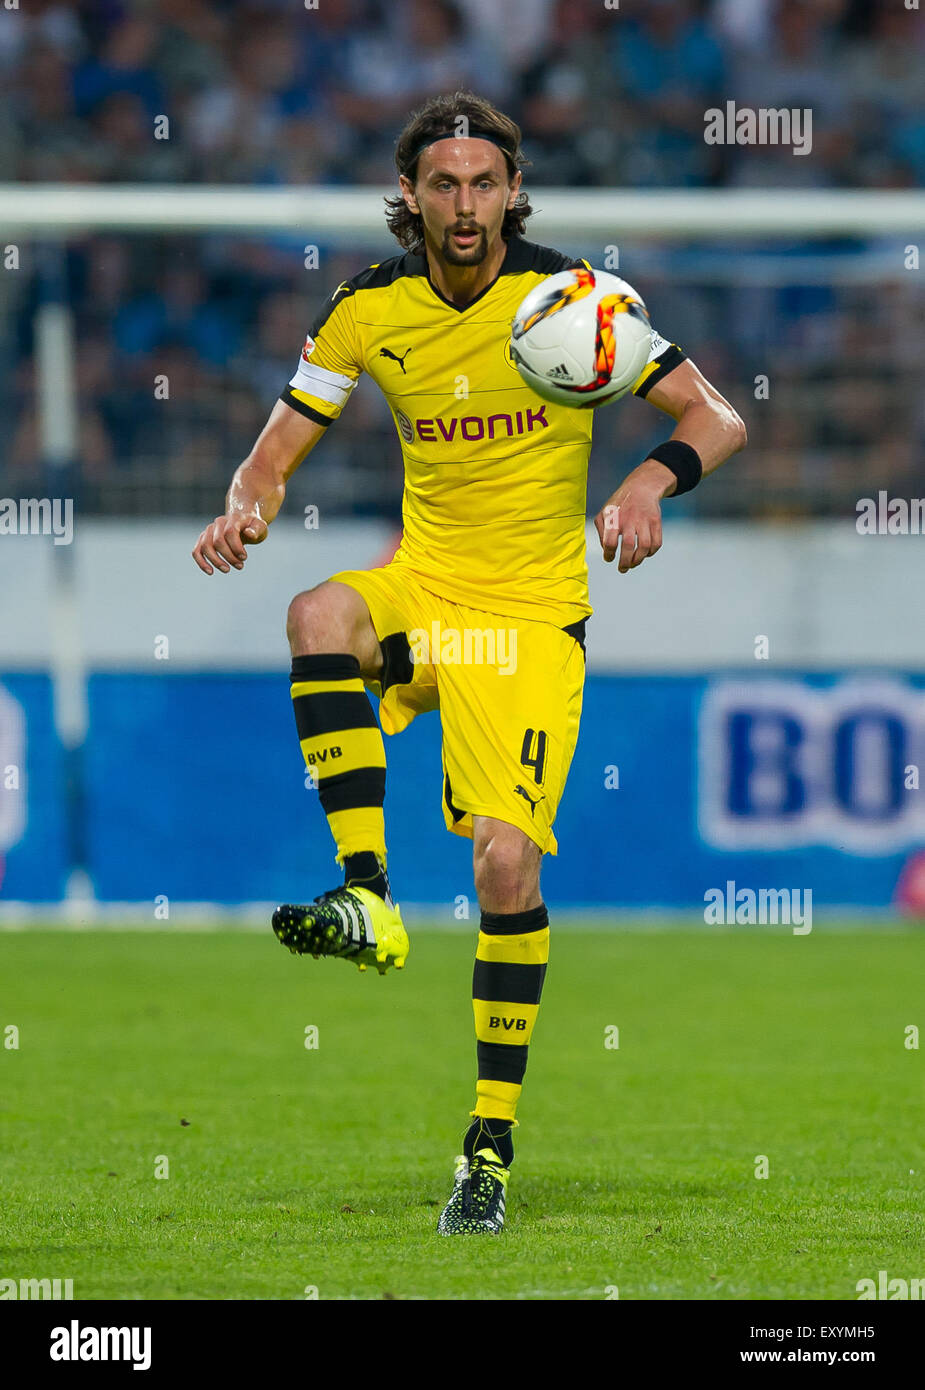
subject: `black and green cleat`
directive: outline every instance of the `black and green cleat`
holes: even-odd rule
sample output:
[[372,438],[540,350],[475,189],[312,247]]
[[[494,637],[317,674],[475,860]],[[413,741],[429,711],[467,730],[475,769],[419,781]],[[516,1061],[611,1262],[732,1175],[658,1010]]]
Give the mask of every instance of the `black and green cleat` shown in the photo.
[[372,965],[383,975],[393,964],[397,970],[403,968],[410,946],[397,905],[388,903],[369,889],[355,886],[343,886],[322,894],[309,905],[280,905],[273,914],[272,927],[280,942],[294,954],[341,958],[354,962],[362,972]]
[[453,1192],[438,1221],[437,1232],[443,1235],[472,1234],[499,1234],[503,1229],[505,1213],[505,1196],[510,1170],[504,1167],[493,1149],[479,1149],[470,1161],[464,1155],[456,1158]]

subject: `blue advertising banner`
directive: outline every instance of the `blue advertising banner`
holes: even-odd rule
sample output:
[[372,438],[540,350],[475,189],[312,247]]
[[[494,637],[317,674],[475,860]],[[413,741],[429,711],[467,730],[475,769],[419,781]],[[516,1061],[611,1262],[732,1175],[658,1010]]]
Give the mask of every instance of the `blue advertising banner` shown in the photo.
[[64,755],[54,727],[52,683],[47,675],[37,673],[0,675],[0,901],[57,902],[65,892],[70,853],[67,838],[68,780]]
[[[811,890],[816,905],[882,908],[894,901],[898,882],[925,842],[925,808],[918,788],[925,753],[925,681],[903,676],[790,675],[592,676],[587,681],[581,734],[557,823],[560,855],[544,865],[544,894],[551,904],[597,907],[703,909],[706,894],[731,882],[756,889]],[[101,899],[235,902],[308,898],[341,880],[317,792],[301,763],[285,675],[96,675],[90,681],[90,730],[85,756],[90,872]],[[470,843],[446,832],[441,811],[440,726],[431,713],[385,743],[389,762],[386,807],[391,876],[398,900],[452,904],[461,895],[472,895]]]

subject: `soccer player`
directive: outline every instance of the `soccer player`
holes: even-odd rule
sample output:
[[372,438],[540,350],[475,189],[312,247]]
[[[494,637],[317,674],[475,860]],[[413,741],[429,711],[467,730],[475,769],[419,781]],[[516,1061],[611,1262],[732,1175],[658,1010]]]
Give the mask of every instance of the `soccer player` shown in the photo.
[[[541,856],[557,852],[553,823],[575,746],[582,701],[585,623],[590,614],[585,551],[585,504],[593,411],[547,404],[526,387],[509,357],[510,324],[523,297],[550,274],[587,264],[523,239],[531,207],[521,187],[521,131],[509,117],[470,92],[435,98],[411,116],[396,145],[400,192],[388,201],[386,223],[405,250],[337,285],[312,324],[295,373],[229,488],[225,512],[203,531],[192,554],[205,574],[244,568],[247,546],[261,543],[282,505],[289,477],[338,418],[362,371],[374,378],[393,412],[404,458],[403,540],[391,563],[374,570],[341,572],[293,599],[288,612],[292,696],[302,757],[316,780],[345,881],[308,904],[280,906],[273,915],[274,933],[293,953],[339,957],[384,971],[404,966],[410,945],[387,879],[384,804],[386,762],[382,734],[366,690],[378,695],[382,730],[395,735],[423,711],[439,709],[442,728],[443,811],[448,829],[473,840],[474,875],[481,915],[472,988],[477,1050],[476,1102],[438,1230],[447,1234],[501,1231],[513,1150],[512,1132],[548,960],[549,926],[539,884]],[[740,417],[676,346],[653,332],[650,359],[632,389],[676,421],[672,435],[627,475],[594,519],[605,559],[625,574],[660,549],[662,500],[689,490],[746,442]]]

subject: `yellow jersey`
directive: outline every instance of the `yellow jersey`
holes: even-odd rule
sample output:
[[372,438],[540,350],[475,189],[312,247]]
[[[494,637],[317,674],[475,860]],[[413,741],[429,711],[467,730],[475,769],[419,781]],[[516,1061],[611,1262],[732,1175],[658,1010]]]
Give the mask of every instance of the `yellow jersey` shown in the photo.
[[[465,306],[453,305],[432,284],[424,254],[406,253],[372,266],[336,287],[311,326],[297,369],[281,399],[293,409],[326,426],[338,418],[362,371],[367,373],[385,395],[394,418],[404,458],[403,539],[392,563],[412,570],[423,587],[444,598],[494,613],[567,625],[589,616],[585,535],[587,478],[593,411],[550,404],[537,396],[523,381],[509,356],[511,320],[525,295],[549,275],[588,264],[514,236],[496,279]],[[651,358],[632,389],[641,396],[685,358],[680,349],[653,332]]]

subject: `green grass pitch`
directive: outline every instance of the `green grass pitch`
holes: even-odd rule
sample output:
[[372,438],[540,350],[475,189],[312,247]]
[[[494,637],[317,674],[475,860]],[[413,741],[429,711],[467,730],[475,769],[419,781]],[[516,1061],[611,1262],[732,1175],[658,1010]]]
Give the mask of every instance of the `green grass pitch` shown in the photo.
[[[445,1239],[433,1228],[451,1184],[452,1161],[474,1097],[474,1046],[469,995],[474,934],[416,931],[404,974],[360,975],[342,962],[295,959],[268,932],[25,932],[0,935],[0,1039],[19,1029],[19,1048],[0,1047],[1,1278],[72,1278],[77,1299],[306,1298],[478,1299],[644,1299],[854,1299],[862,1277],[923,1277],[923,1052],[905,1046],[907,1026],[923,1027],[925,936],[913,929],[819,927],[803,938],[775,928],[664,931],[563,929],[554,917],[551,962],[524,1089],[505,1233],[499,1238]],[[308,1026],[318,1028],[318,1048],[305,1048]],[[604,1046],[612,1026],[619,1028],[619,1048]],[[760,1155],[768,1160],[768,1177],[754,1176]]]

